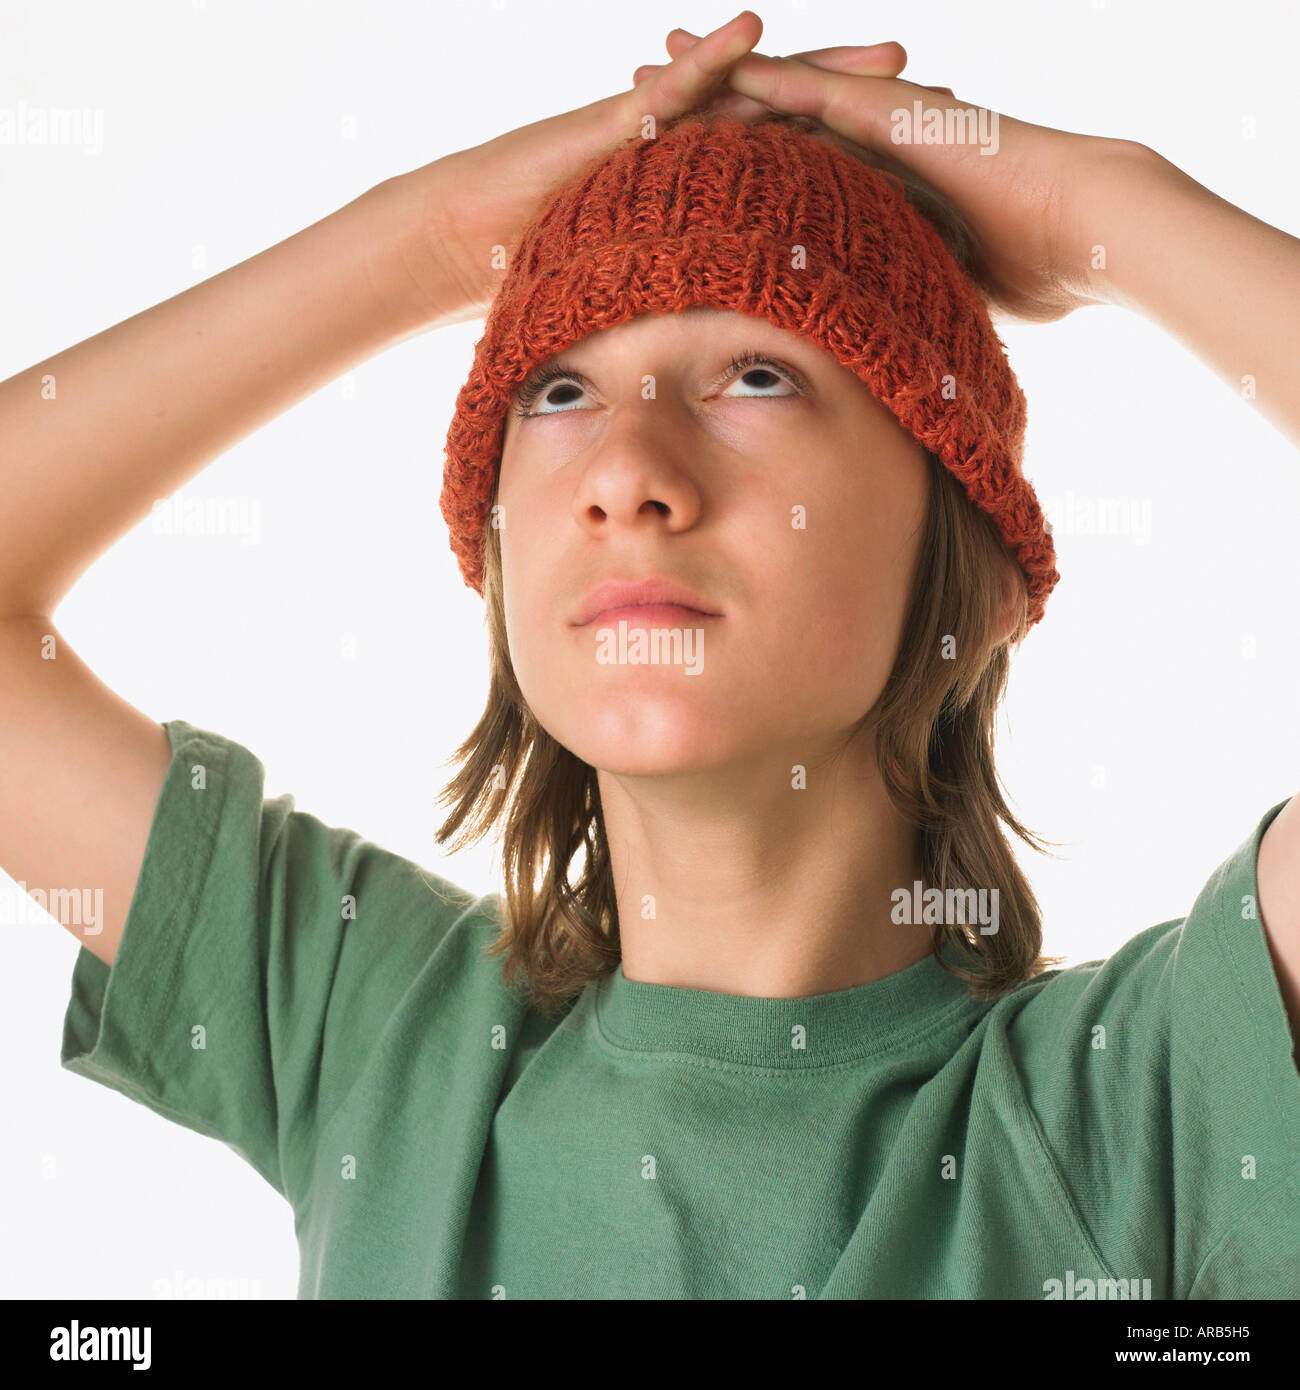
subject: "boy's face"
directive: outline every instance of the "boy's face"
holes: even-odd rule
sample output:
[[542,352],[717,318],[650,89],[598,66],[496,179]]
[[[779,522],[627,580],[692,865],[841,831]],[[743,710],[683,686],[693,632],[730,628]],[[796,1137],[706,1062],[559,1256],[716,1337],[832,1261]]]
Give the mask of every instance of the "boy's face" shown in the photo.
[[[925,515],[927,476],[921,448],[856,377],[816,344],[757,318],[700,307],[681,314],[645,315],[587,338],[551,361],[576,374],[546,383],[529,407],[533,418],[507,417],[498,493],[505,617],[511,658],[522,693],[542,727],[578,758],[607,772],[634,776],[713,770],[759,755],[788,778],[791,766],[830,751],[875,703],[893,666]],[[613,613],[579,625],[587,595],[606,580],[637,581],[652,577],[675,581],[693,592],[713,617],[681,610]],[[729,363],[750,350],[764,360],[729,374]],[[658,646],[657,634],[675,629],[681,639]]]

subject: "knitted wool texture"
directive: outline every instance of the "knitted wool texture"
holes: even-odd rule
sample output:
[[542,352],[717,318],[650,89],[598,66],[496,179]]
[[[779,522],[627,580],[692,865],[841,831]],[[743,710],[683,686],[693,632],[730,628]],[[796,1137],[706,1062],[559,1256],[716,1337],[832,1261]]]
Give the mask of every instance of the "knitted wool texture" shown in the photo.
[[670,313],[701,305],[758,317],[815,342],[856,375],[917,441],[936,455],[995,526],[1027,578],[1029,627],[1038,622],[1058,577],[1050,531],[1022,468],[1026,404],[982,297],[932,224],[907,201],[898,180],[805,131],[784,123],[692,114],[663,127],[656,139],[634,137],[558,189],[527,229],[491,308],[447,436],[441,508],[464,581],[482,595],[484,535],[513,391],[532,368],[591,334],[647,313]]

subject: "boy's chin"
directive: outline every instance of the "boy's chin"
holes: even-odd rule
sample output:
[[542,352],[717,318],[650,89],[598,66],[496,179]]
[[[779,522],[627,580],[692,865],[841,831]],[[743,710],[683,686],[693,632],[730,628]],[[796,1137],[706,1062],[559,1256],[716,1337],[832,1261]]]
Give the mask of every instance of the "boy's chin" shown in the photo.
[[565,721],[570,738],[559,740],[584,762],[612,774],[635,776],[668,775],[704,771],[724,765],[735,753],[729,746],[728,732],[697,711],[664,708],[664,702],[621,699],[612,707],[602,704]]

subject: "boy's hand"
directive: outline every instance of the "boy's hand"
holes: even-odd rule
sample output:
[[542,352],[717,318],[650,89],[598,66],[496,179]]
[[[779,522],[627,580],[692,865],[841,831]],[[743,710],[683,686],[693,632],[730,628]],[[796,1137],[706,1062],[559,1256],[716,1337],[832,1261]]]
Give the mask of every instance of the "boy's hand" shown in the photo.
[[[670,64],[638,69],[639,80],[627,91],[506,133],[488,142],[457,152],[388,182],[407,210],[403,215],[409,230],[400,252],[411,289],[412,329],[485,316],[503,273],[494,248],[503,247],[507,264],[522,231],[551,193],[589,162],[612,151],[630,137],[644,135],[648,116],[659,126],[691,110],[720,109],[750,121],[772,109],[729,92],[723,84],[729,71],[759,40],[763,26],[758,16],[747,10],[709,35],[679,40]],[[894,42],[867,48],[832,48],[804,55],[836,72],[893,75],[906,63],[906,53]]]
[[[982,261],[978,277],[995,305],[1009,316],[1029,321],[1055,321],[1081,305],[1111,302],[1108,276],[1096,259],[1123,210],[1115,205],[1115,190],[1133,187],[1160,165],[1159,155],[1135,142],[1086,136],[1031,124],[958,100],[947,88],[926,87],[885,74],[831,68],[802,58],[771,58],[750,52],[730,67],[724,82],[735,94],[783,113],[805,116],[879,156],[904,165],[950,201],[965,217],[976,237]],[[896,132],[916,134],[915,104],[920,103],[922,124],[937,121],[945,131],[969,112],[970,130],[995,136],[984,144],[954,139],[936,143],[895,138]],[[687,51],[695,36],[680,28],[668,35],[668,52]]]
[[759,18],[748,10],[703,38],[684,45],[674,60],[635,88],[506,133],[484,143],[449,155],[399,178],[402,195],[410,200],[411,232],[403,254],[419,305],[412,308],[430,324],[458,322],[485,315],[503,274],[495,248],[504,247],[507,263],[523,230],[549,194],[590,162],[642,133],[647,115],[659,125],[709,102],[733,64],[757,42],[763,29]]

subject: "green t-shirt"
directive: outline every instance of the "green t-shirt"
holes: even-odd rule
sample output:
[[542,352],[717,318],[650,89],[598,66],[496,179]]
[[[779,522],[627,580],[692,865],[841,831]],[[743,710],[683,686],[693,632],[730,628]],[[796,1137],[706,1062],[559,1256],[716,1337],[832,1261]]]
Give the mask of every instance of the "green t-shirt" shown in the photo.
[[166,726],[173,751],[114,967],[78,951],[62,1041],[61,1065],[231,1146],[292,1204],[301,1253],[299,1298],[1276,1298],[1300,1295],[1300,1083],[1286,1014],[1255,905],[1257,846],[1279,803],[1209,879],[1187,916],[1143,930],[1108,959],[1041,976],[990,1004],[975,1000],[931,958],[863,987],[790,1000],[740,997],[604,977],[557,1020],[533,1012],[481,950],[498,929],[499,898],[475,896],[362,838],[263,795],[263,765],[242,745],[175,720]]

